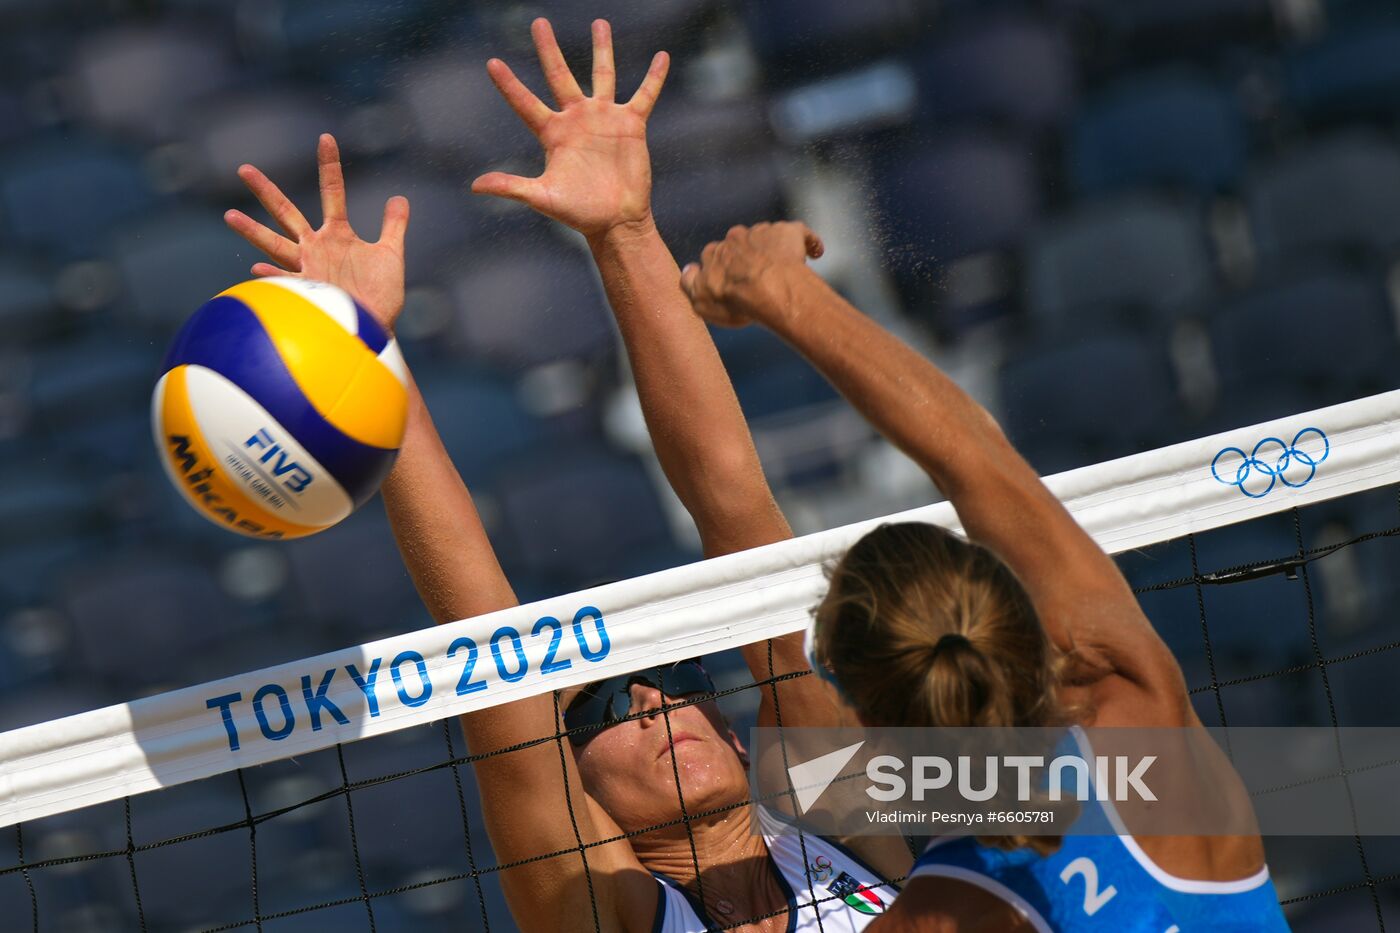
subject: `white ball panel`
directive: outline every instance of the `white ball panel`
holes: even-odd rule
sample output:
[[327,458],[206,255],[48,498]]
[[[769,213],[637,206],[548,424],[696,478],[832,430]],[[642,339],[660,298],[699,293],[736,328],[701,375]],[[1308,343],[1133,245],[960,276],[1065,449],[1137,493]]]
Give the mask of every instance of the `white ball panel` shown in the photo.
[[406,363],[396,339],[391,338],[383,349],[377,356],[404,386],[408,386],[408,373]]
[[187,388],[196,420],[211,450],[227,474],[240,484],[246,494],[270,513],[289,523],[315,527],[327,526],[346,518],[354,508],[351,500],[334,478],[261,406],[225,377],[205,367],[186,366]]

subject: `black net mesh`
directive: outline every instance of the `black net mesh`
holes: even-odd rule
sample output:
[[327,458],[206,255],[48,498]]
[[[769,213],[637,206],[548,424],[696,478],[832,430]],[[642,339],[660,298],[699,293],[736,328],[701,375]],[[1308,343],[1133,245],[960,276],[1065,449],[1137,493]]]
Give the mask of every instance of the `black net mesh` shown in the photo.
[[[574,846],[505,865],[494,860],[471,767],[483,757],[464,751],[457,724],[446,721],[11,827],[9,855],[0,871],[0,911],[6,929],[71,930],[515,929],[500,886],[500,874],[519,864],[557,858],[582,858],[613,839],[584,842],[574,822]],[[1207,725],[1391,725],[1400,706],[1400,625],[1392,609],[1400,583],[1400,486],[1255,519],[1130,552],[1118,558],[1145,609],[1182,664],[1198,714]],[[1272,874],[1295,929],[1400,929],[1400,839],[1356,836],[1266,840]],[[808,673],[754,679],[735,652],[707,659],[718,690],[669,704],[662,713],[693,703],[716,699],[740,735],[752,724],[761,690],[770,690],[781,722],[778,682]],[[563,763],[570,750],[566,732],[530,737],[494,756],[553,742]],[[685,825],[750,802],[699,812],[689,809],[677,772],[679,815],[670,825]],[[705,875],[691,836],[691,856],[698,879]],[[595,897],[592,916],[580,924],[601,929]],[[765,919],[743,916],[724,929]],[[565,800],[570,821],[579,801]]]

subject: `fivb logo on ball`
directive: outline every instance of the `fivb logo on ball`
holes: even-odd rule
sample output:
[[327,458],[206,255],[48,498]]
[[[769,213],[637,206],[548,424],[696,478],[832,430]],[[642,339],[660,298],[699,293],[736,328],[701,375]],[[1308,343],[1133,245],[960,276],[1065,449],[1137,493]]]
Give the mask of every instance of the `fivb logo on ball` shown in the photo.
[[285,276],[245,282],[221,293],[197,311],[177,335],[165,359],[152,406],[154,433],[168,474],[187,500],[206,518],[232,530],[255,537],[289,538],[307,535],[336,524],[373,495],[391,467],[403,436],[407,407],[407,371],[397,345],[352,297],[333,286]]
[[[314,475],[295,461],[290,461],[283,443],[275,440],[269,428],[262,428],[245,442],[244,447],[250,450],[259,465],[266,468],[267,474],[254,465],[247,468],[262,479],[278,484],[294,494],[300,495],[314,479]],[[277,498],[277,492],[269,491],[264,493],[264,498]],[[251,482],[256,482],[249,476],[244,477]]]

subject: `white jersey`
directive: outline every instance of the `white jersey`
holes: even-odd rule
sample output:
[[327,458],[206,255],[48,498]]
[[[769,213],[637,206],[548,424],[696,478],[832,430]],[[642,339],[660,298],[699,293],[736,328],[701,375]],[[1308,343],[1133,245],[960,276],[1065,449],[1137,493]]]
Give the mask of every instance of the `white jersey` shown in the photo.
[[[760,805],[757,809],[760,828],[790,907],[797,908],[789,916],[788,933],[854,933],[863,929],[890,906],[897,890],[841,844],[825,838],[785,829],[779,817]],[[743,918],[727,918],[723,923],[710,918],[702,904],[693,895],[669,879],[654,873],[660,886],[657,911],[651,933],[697,933],[720,928]]]

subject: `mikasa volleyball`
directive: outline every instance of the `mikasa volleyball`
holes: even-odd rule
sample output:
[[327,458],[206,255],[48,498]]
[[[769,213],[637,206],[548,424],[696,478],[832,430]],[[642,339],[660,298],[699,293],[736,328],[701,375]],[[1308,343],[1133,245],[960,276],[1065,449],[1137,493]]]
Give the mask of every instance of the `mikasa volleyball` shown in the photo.
[[291,277],[271,277],[236,284],[200,307],[177,334],[163,362],[152,400],[153,429],[161,460],[172,481],[196,510],[216,524],[251,537],[279,539],[306,536],[334,525],[372,497],[391,468],[404,434],[407,406],[407,373],[398,345],[350,295],[335,286]]

